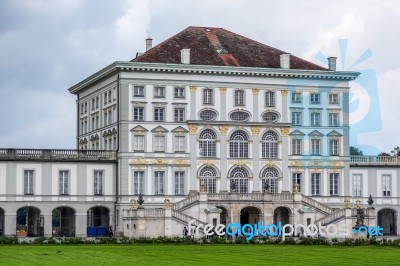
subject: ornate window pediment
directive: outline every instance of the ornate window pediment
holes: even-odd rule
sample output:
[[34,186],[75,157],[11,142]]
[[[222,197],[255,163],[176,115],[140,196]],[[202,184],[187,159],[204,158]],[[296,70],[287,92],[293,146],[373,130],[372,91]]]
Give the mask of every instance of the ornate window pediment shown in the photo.
[[171,131],[171,132],[176,133],[186,133],[190,132],[186,129],[180,126],[172,130]]
[[292,136],[294,136],[301,137],[306,135],[302,132],[298,130],[295,130],[288,135]]
[[151,131],[151,132],[156,133],[165,133],[169,132],[168,130],[161,126],[158,126],[152,130]]
[[343,137],[341,136],[343,135],[338,132],[334,130],[327,134],[328,137]]
[[308,134],[308,136],[317,137],[323,137],[324,135],[320,132],[316,130],[313,131]]
[[149,131],[145,128],[139,125],[135,127],[130,130],[130,131],[135,132],[147,132]]

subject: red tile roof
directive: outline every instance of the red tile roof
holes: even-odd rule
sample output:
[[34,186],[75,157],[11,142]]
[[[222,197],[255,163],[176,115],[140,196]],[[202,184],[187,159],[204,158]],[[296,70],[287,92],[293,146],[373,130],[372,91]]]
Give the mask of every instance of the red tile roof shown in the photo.
[[[164,63],[177,64],[181,63],[181,55],[180,50],[186,48],[190,48],[190,63],[196,65],[236,66],[249,67],[272,68],[280,68],[280,55],[286,52],[266,45],[226,30],[221,28],[193,27],[189,27],[161,43],[146,52],[142,55],[132,60],[134,62]],[[292,55],[290,57],[290,69],[320,70],[328,70],[328,69],[307,61]],[[227,51],[217,52],[221,49],[225,49]]]

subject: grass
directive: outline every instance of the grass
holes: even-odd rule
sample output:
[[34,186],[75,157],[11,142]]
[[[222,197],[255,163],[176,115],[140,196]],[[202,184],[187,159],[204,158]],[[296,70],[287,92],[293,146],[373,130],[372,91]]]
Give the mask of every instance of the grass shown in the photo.
[[305,246],[275,245],[181,245],[159,244],[134,244],[132,245],[5,245],[0,246],[0,265],[93,265],[97,266],[102,265],[209,265],[229,266],[227,265],[400,265],[400,248],[396,247],[363,246],[357,247]]

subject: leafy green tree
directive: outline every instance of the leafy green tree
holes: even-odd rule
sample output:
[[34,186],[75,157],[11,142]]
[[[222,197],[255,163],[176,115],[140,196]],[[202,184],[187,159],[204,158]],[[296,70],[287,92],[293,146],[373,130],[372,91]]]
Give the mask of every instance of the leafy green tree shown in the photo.
[[400,156],[400,147],[398,146],[396,147],[394,147],[394,148],[391,152],[392,155],[395,156]]
[[354,147],[355,146],[350,146],[350,155],[357,155],[361,156],[363,155],[363,151],[358,148]]
[[385,152],[381,152],[381,153],[377,155],[379,156],[392,156],[390,154]]

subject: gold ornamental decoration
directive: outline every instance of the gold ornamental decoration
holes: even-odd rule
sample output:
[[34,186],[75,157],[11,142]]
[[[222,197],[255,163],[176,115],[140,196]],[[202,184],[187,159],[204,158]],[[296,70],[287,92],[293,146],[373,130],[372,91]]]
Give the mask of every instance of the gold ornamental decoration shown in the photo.
[[220,134],[223,135],[227,135],[228,127],[229,126],[219,126]]
[[259,136],[261,129],[260,127],[251,127],[252,135],[255,136]]
[[227,88],[225,87],[220,87],[219,89],[222,94],[225,94],[227,92]]
[[196,86],[189,86],[191,92],[196,92],[197,88]]
[[186,165],[184,164],[188,165],[189,163],[189,161],[188,160],[180,159],[176,159],[172,161],[173,164],[178,165]]
[[144,165],[148,163],[147,160],[143,159],[134,159],[130,160],[129,164],[134,165]]
[[168,197],[164,199],[165,207],[165,209],[170,209],[171,207],[171,203],[169,198]]
[[136,209],[137,208],[137,204],[136,199],[132,198],[130,200],[130,208],[132,209]]
[[258,95],[259,91],[259,89],[258,88],[254,88],[252,89],[253,95]]
[[281,135],[284,136],[288,136],[289,134],[290,128],[280,128],[281,132]]
[[283,96],[287,96],[288,92],[286,89],[282,89],[284,90],[281,90],[281,93]]
[[189,127],[189,134],[193,135],[197,134],[197,129],[198,129],[197,125],[191,125],[187,126]]
[[351,208],[350,205],[350,201],[349,197],[346,197],[344,201],[344,208],[346,209],[350,209]]
[[206,192],[205,185],[204,181],[201,181],[200,184],[200,192],[204,192],[202,193]]
[[166,160],[161,158],[156,158],[158,159],[153,159],[153,164],[158,165],[163,164],[167,164],[167,161]]

